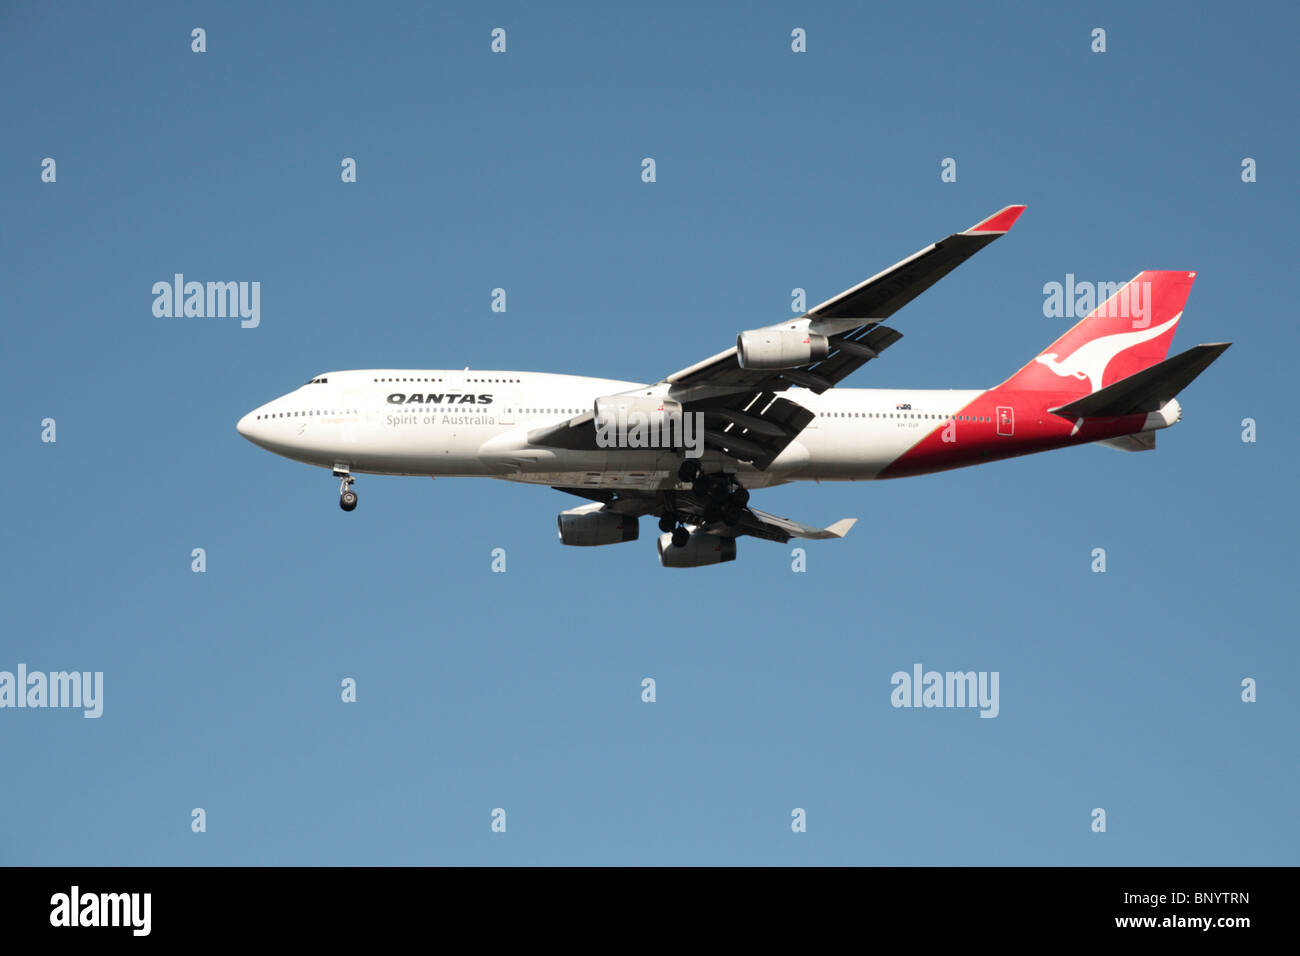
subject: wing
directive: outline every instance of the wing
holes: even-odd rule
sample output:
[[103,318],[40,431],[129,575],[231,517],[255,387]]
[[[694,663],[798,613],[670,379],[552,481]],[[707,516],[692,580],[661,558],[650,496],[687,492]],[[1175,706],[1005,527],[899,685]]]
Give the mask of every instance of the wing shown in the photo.
[[737,525],[728,525],[721,521],[706,521],[703,516],[708,503],[704,498],[689,491],[655,492],[624,491],[616,492],[598,489],[554,487],[558,491],[606,504],[604,509],[632,516],[661,515],[668,511],[694,525],[699,532],[724,537],[751,536],[784,544],[792,538],[819,540],[843,538],[856,522],[855,518],[842,519],[825,528],[806,525],[747,507]]
[[718,425],[705,431],[705,444],[764,470],[814,417],[803,408],[777,394],[796,385],[820,394],[837,384],[903,337],[899,332],[881,323],[969,258],[1010,229],[1026,207],[1011,204],[967,230],[937,242],[808,311],[803,317],[768,328],[804,331],[828,337],[830,349],[825,358],[801,367],[773,370],[743,368],[736,346],[667,377],[662,384],[670,386],[669,395],[682,402],[684,411],[702,412]]
[[878,325],[988,244],[1008,232],[1025,208],[1022,204],[1008,206],[969,229],[936,242],[874,276],[811,309],[801,318],[769,327],[775,329],[797,329],[830,336],[832,349],[827,358],[797,370],[748,370],[741,367],[734,347],[667,377],[666,382],[679,386],[731,386],[779,390],[798,384],[819,393],[842,380],[902,336],[898,332]]
[[[784,543],[795,537],[813,540],[842,539],[856,523],[856,518],[841,519],[824,529],[802,524],[793,520],[772,515],[750,508],[746,513],[739,527],[740,533]],[[737,530],[733,527],[724,525],[719,522],[701,528],[706,533],[723,536],[732,536]]]
[[[930,245],[889,268],[809,310],[804,316],[768,327],[773,330],[803,331],[829,338],[829,351],[823,359],[793,368],[759,369],[741,367],[737,346],[677,372],[638,393],[668,397],[681,403],[683,412],[704,414],[705,445],[764,471],[815,416],[803,406],[779,395],[795,385],[819,394],[834,386],[899,340],[903,334],[880,323],[1011,228],[1026,206],[1010,205],[972,227]],[[527,435],[529,443],[567,448],[596,448],[596,433],[592,414],[588,413],[559,424],[536,430]]]

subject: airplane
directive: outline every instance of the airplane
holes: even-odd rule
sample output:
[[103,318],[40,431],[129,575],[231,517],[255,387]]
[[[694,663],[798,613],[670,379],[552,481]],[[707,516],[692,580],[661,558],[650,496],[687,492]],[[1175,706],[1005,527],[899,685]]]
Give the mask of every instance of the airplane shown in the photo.
[[286,458],[329,469],[340,479],[340,508],[356,509],[355,474],[494,478],[549,486],[588,501],[558,514],[558,538],[564,545],[597,546],[637,540],[641,516],[659,518],[658,557],[664,568],[701,567],[735,560],[738,537],[772,540],[843,538],[857,519],[844,519],[820,529],[750,507],[750,491],[792,482],[877,480],[921,475],[1093,442],[1131,451],[1154,449],[1156,432],[1181,420],[1177,395],[1232,343],[1208,343],[1166,358],[1196,272],[1142,271],[1006,380],[989,389],[848,389],[835,386],[903,337],[883,321],[1012,227],[1026,206],[1011,204],[967,230],[948,236],[789,321],[739,333],[736,345],[650,384],[545,372],[389,369],[327,372],[241,417],[236,430],[252,443]]

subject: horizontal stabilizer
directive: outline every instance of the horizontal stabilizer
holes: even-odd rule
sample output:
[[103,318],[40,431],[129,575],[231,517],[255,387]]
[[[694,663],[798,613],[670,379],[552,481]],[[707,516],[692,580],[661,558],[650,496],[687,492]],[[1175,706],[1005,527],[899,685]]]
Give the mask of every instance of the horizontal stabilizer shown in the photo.
[[1147,368],[1066,405],[1050,409],[1051,413],[1072,420],[1083,418],[1112,417],[1158,411],[1188,385],[1227,349],[1231,343],[1213,343],[1199,345]]
[[1156,434],[1154,430],[1135,433],[1102,440],[1095,443],[1125,451],[1139,451],[1154,450],[1156,446]]

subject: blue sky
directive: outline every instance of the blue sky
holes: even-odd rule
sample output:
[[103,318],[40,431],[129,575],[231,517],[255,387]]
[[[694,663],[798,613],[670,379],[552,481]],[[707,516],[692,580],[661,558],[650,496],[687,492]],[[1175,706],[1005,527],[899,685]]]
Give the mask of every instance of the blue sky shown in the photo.
[[[0,669],[104,671],[104,713],[0,709],[0,862],[16,864],[1297,864],[1297,795],[1293,396],[1295,226],[1295,9],[1145,5],[692,5],[138,4],[16,4],[0,13],[6,314],[2,388],[9,506],[1,550],[6,610]],[[484,481],[360,477],[358,512],[342,514],[329,474],[266,454],[235,434],[240,415],[326,370],[375,367],[521,368],[651,381],[728,346],[738,331],[781,320],[796,286],[816,302],[1015,201],[1029,205],[1015,230],[894,317],[905,338],[848,386],[990,387],[1067,326],[1042,314],[1045,282],[1125,280],[1144,268],[1199,271],[1174,348],[1229,339],[1236,344],[1183,395],[1184,419],[1151,454],[1087,447],[899,482],[787,487],[755,494],[756,506],[814,524],[859,517],[847,540],[808,545],[808,572],[792,574],[790,547],[743,539],[735,564],[689,572],[660,570],[648,521],[639,542],[597,550],[561,548],[553,515],[579,502],[551,490]],[[1000,672],[1000,715],[890,707],[890,675],[920,662],[928,669]],[[173,276],[262,282],[261,323],[153,317],[150,288]],[[358,182],[340,183],[343,156],[357,159]],[[508,572],[490,573],[491,549],[506,548]],[[488,51],[493,27],[507,30],[507,53]],[[489,311],[492,288],[507,289],[508,312]],[[1092,28],[1107,30],[1107,53],[1089,52]],[[1258,680],[1258,703],[1240,701],[1244,677]],[[358,702],[340,702],[342,678],[357,680]],[[190,52],[192,28],[207,30],[207,53]],[[642,158],[657,160],[657,183],[640,182]],[[1093,548],[1107,549],[1107,573],[1090,572]],[[808,53],[790,52],[793,28],[806,29]],[[1106,808],[1107,833],[1090,831],[1092,808]],[[207,833],[191,833],[192,808],[207,811]],[[1257,160],[1258,182],[1242,183],[1242,158]],[[957,160],[957,182],[939,181],[943,158]],[[42,158],[57,160],[57,182],[41,182]],[[57,443],[41,442],[42,419],[57,420]],[[657,702],[641,702],[642,678],[657,680]],[[507,810],[507,833],[490,832],[495,807]],[[794,807],[807,810],[807,833],[791,832]],[[206,549],[207,572],[190,571],[194,547]]]

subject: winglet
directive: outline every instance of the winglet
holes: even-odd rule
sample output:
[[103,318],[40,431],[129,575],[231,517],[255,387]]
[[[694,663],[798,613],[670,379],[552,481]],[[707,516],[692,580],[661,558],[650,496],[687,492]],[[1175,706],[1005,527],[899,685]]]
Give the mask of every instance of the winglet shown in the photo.
[[1026,205],[1009,205],[966,231],[962,235],[995,234],[1003,234],[1009,231],[1026,208]]
[[838,538],[843,538],[855,524],[857,520],[856,518],[846,518],[838,521],[832,524],[825,530]]

